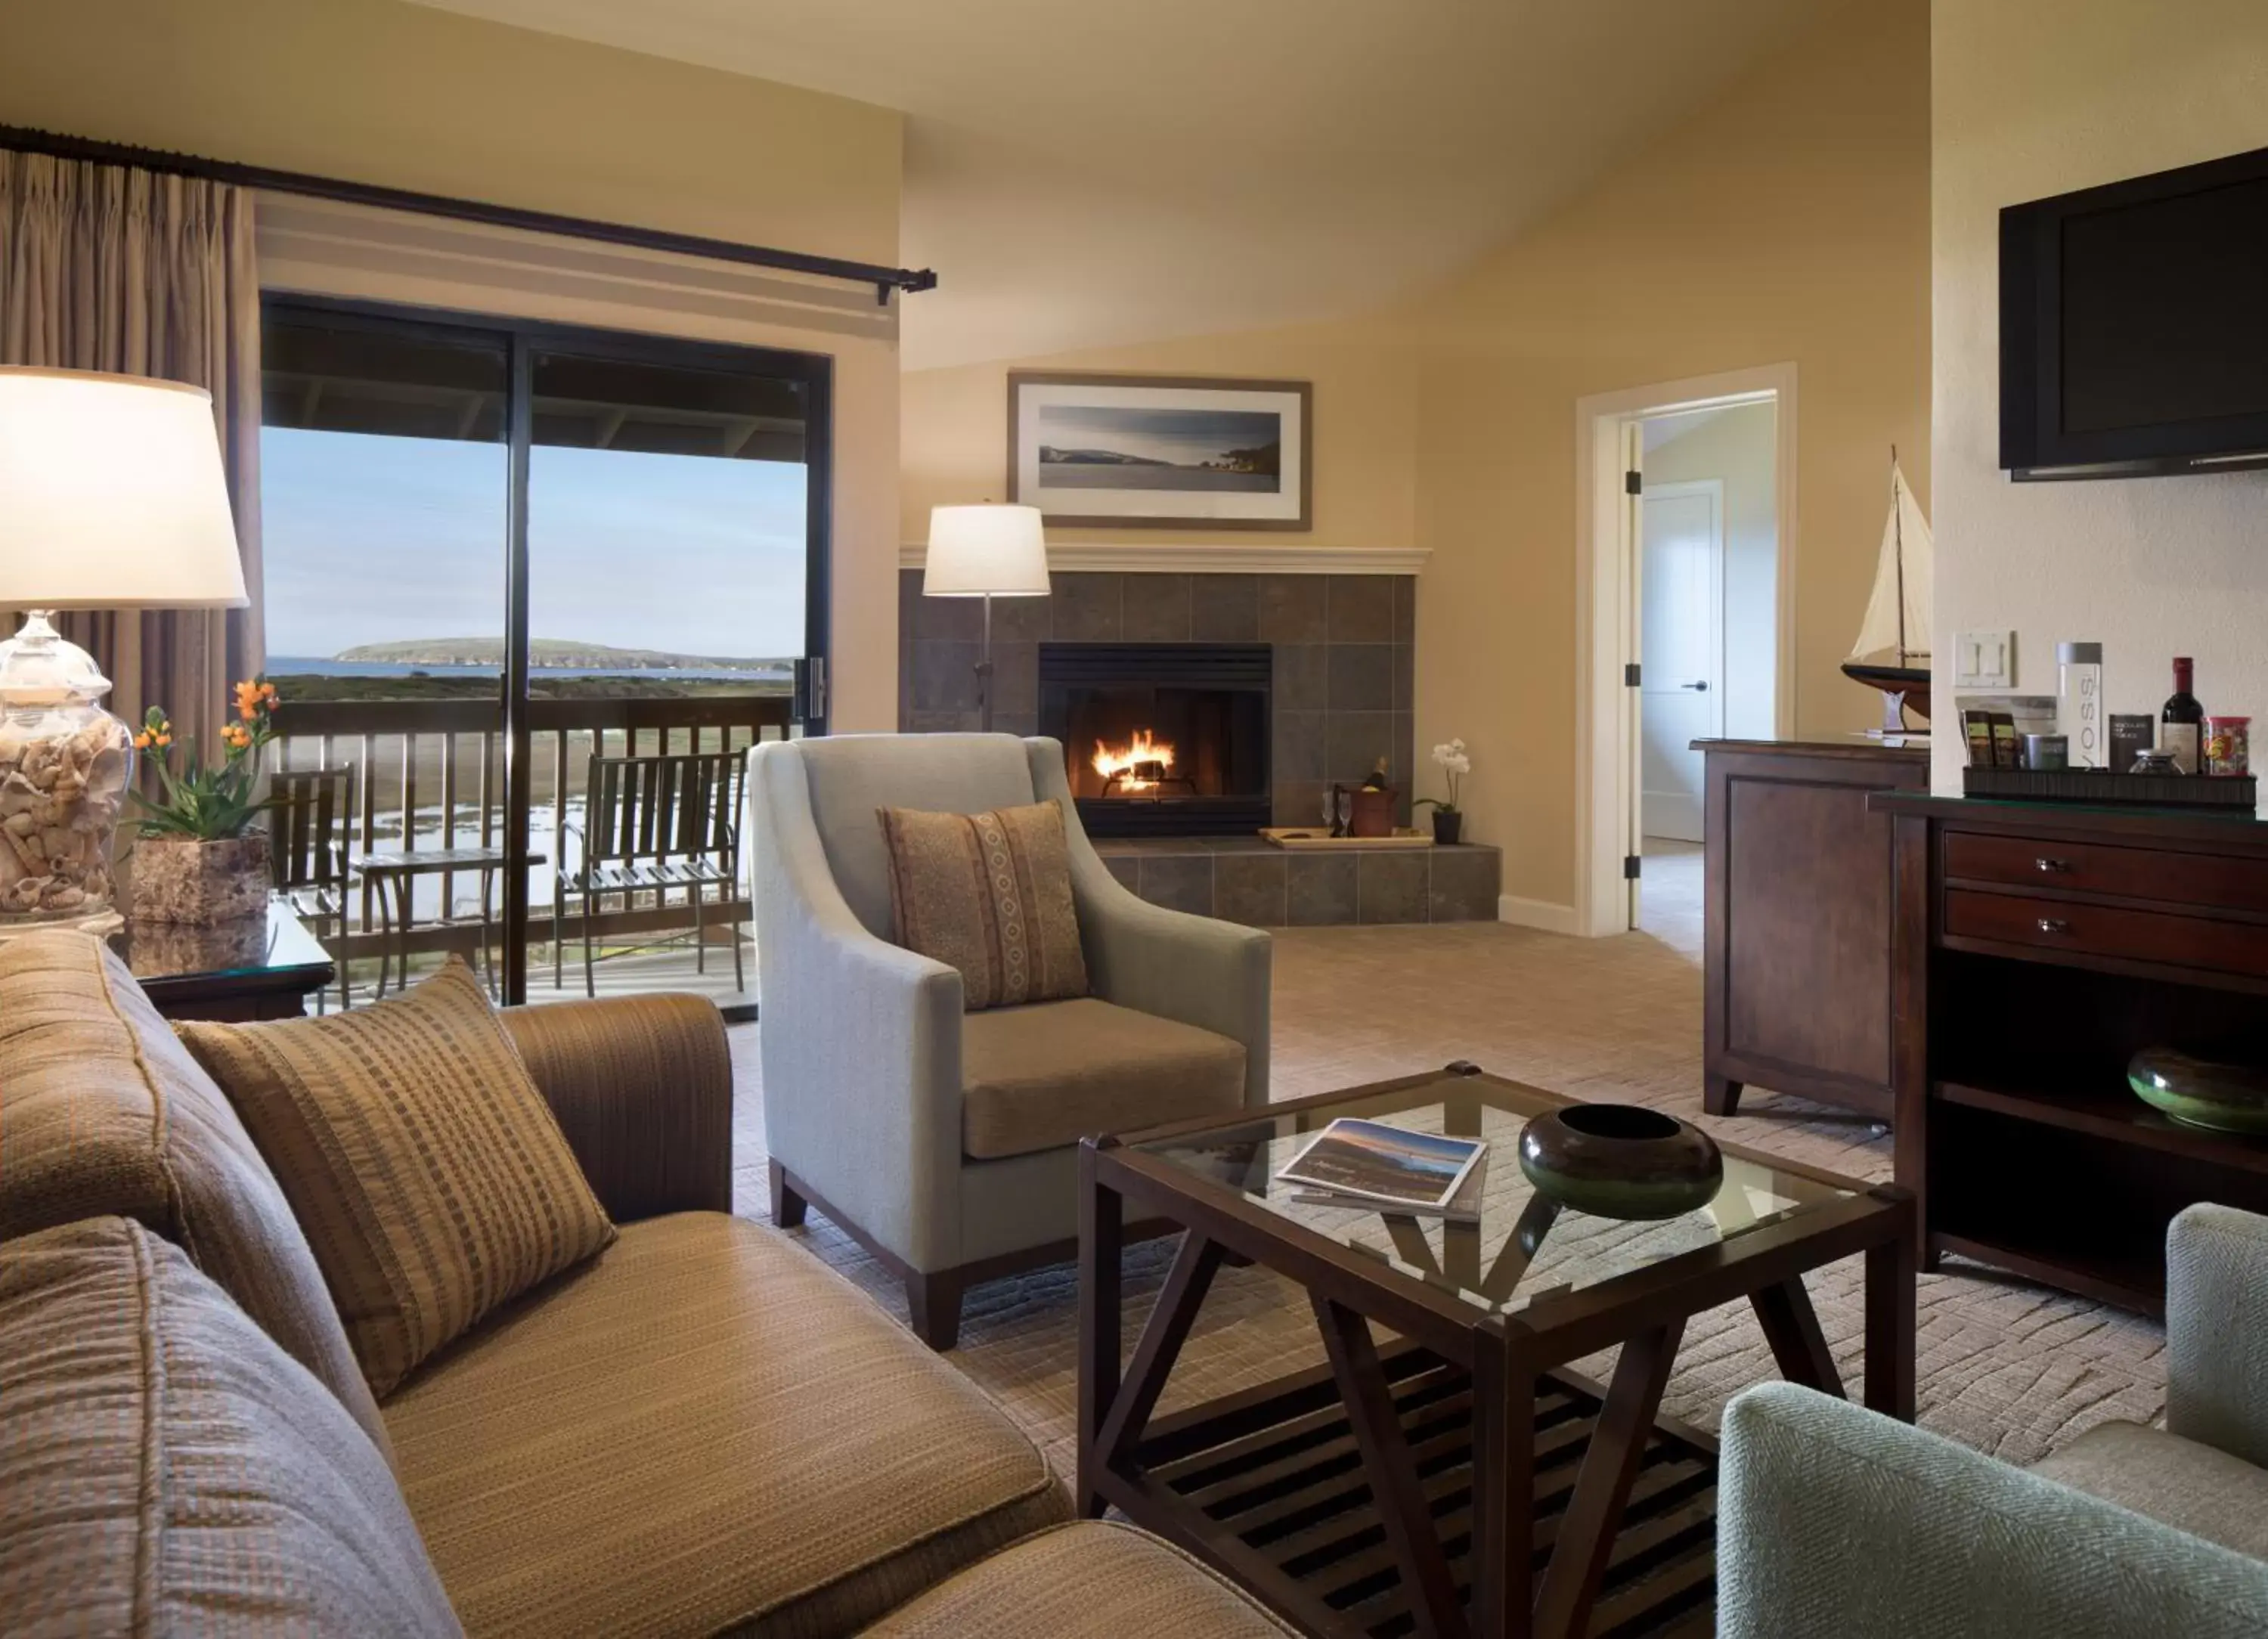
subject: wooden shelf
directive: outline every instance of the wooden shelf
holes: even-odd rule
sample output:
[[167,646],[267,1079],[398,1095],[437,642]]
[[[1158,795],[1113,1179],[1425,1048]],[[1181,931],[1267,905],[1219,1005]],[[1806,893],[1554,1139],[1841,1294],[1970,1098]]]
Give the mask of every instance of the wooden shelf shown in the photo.
[[1968,1235],[1947,1229],[1930,1234],[1931,1250],[1978,1261],[2025,1277],[2162,1319],[2166,1310],[2162,1265],[2144,1258],[2111,1253],[2096,1257],[2072,1251],[2067,1239],[2051,1248],[2017,1231],[1998,1229]]
[[1948,1104],[1983,1110],[2120,1143],[2134,1144],[2190,1159],[2268,1175],[2268,1140],[2213,1132],[2180,1124],[2143,1102],[2127,1088],[2076,1079],[2053,1090],[1989,1084],[1982,1077],[1975,1081],[1940,1080],[1932,1084],[1932,1096]]

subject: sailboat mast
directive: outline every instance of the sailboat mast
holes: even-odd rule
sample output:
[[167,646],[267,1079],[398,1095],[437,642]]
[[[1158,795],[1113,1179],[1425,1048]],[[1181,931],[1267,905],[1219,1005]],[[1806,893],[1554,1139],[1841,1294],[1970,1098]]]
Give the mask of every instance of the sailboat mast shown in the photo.
[[1895,536],[1897,580],[1898,635],[1897,653],[1902,665],[1908,657],[1905,621],[1906,605],[1903,548],[1902,512],[1898,495],[1897,453],[1894,444],[1891,447],[1892,513]]

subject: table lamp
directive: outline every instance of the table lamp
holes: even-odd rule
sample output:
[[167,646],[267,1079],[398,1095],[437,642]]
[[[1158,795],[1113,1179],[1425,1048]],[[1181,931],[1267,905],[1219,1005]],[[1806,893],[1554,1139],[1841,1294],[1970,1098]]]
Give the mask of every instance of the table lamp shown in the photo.
[[1050,592],[1042,514],[1036,507],[985,503],[939,506],[932,508],[923,587],[924,595],[935,597],[981,597],[984,600],[981,657],[976,667],[980,688],[981,729],[989,733],[993,726],[990,601],[996,596],[1045,596]]
[[210,395],[199,388],[137,376],[0,366],[0,607],[27,610],[21,629],[0,644],[0,932],[32,924],[113,924],[112,840],[133,769],[129,727],[97,703],[113,687],[88,652],[63,638],[49,621],[51,611],[236,607],[248,603]]

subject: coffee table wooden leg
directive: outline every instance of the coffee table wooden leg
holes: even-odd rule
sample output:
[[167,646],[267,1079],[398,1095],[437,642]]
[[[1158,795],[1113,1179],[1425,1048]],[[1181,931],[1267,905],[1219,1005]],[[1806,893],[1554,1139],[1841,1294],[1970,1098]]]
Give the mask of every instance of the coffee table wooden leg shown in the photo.
[[1682,1319],[1626,1341],[1560,1527],[1535,1604],[1534,1632],[1549,1639],[1582,1635],[1609,1560],[1617,1527],[1646,1445],[1684,1324]]
[[1180,1251],[1146,1323],[1116,1398],[1103,1417],[1094,1440],[1094,1467],[1104,1471],[1116,1464],[1140,1437],[1224,1258],[1224,1249],[1193,1229],[1186,1232]]
[[1392,1391],[1366,1319],[1359,1313],[1311,1291],[1311,1300],[1386,1534],[1395,1554],[1420,1639],[1445,1639],[1469,1632],[1448,1562],[1432,1520],[1432,1512],[1393,1403]]
[[1904,1232],[1893,1240],[1868,1250],[1866,1255],[1866,1362],[1863,1399],[1867,1408],[1911,1423],[1916,1416],[1916,1305],[1917,1268],[1912,1234]]
[[1531,1562],[1534,1537],[1534,1475],[1535,1373],[1519,1349],[1517,1331],[1510,1343],[1498,1343],[1484,1333],[1477,1334],[1474,1378],[1474,1477],[1472,1629],[1482,1639],[1528,1639],[1534,1594]]
[[1108,1505],[1095,1486],[1102,1470],[1099,1443],[1103,1423],[1119,1394],[1121,1366],[1123,1196],[1096,1182],[1093,1147],[1081,1146],[1079,1188],[1079,1437],[1075,1503],[1081,1516],[1100,1518]]
[[1846,1393],[1800,1275],[1783,1283],[1758,1290],[1750,1299],[1784,1379],[1842,1398]]

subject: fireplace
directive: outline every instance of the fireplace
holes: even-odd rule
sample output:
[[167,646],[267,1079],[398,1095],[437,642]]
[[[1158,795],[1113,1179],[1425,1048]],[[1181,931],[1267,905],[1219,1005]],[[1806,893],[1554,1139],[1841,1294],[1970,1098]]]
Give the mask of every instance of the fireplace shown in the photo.
[[1248,833],[1270,823],[1270,647],[1261,643],[1049,643],[1039,644],[1039,729],[1064,745],[1069,782],[1083,823],[1091,835],[1109,837]]

